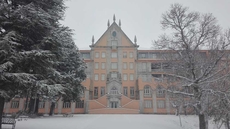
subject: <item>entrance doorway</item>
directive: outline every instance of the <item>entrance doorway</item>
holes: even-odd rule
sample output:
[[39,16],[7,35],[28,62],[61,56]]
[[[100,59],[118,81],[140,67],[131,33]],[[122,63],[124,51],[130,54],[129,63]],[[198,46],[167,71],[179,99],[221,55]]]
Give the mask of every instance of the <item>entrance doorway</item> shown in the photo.
[[117,108],[118,106],[118,102],[110,102],[110,107],[113,108]]

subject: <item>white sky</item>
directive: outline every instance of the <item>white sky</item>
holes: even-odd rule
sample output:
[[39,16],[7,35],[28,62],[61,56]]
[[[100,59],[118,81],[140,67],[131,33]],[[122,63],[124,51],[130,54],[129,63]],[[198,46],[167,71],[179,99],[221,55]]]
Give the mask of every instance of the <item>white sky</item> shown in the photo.
[[140,45],[139,49],[150,49],[152,46],[152,41],[157,40],[159,35],[163,33],[160,22],[161,20],[161,15],[168,10],[171,4],[175,3],[179,3],[183,5],[188,7],[192,11],[197,11],[203,13],[212,13],[217,19],[221,27],[225,28],[230,28],[230,0],[67,0],[65,5],[69,8],[66,11],[66,15],[65,20],[61,23],[67,26],[74,30],[74,38],[75,42],[79,49],[90,49],[89,46],[91,43],[92,36],[94,35],[96,41],[100,38],[102,34],[106,31],[107,27],[107,22],[109,18],[110,22],[110,25],[113,21],[113,15],[116,14],[116,22],[118,23],[119,19],[121,19],[121,27],[128,37],[133,41],[135,34],[137,37],[137,44]]

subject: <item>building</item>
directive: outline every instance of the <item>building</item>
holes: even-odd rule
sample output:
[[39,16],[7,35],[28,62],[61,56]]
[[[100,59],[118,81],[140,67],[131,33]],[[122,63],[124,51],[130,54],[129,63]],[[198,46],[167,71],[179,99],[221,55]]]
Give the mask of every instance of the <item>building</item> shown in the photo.
[[[79,50],[87,65],[86,73],[88,78],[82,83],[85,87],[84,95],[81,102],[63,102],[59,100],[55,109],[55,113],[67,113],[65,112],[80,113],[98,114],[109,113],[124,113],[128,114],[149,113],[170,114],[174,113],[174,109],[170,103],[171,97],[165,90],[164,85],[161,80],[164,72],[168,72],[171,70],[162,62],[161,53],[163,51],[157,50],[138,50],[137,40],[135,36],[134,42],[122,31],[120,22],[117,24],[114,17],[112,25],[108,23],[108,27],[104,34],[94,43],[94,36],[92,39],[92,43],[90,46],[91,50]],[[25,101],[25,99],[18,100],[14,100],[6,104],[5,107],[4,112],[9,113],[16,112],[23,109]],[[40,102],[39,107],[39,112],[44,113],[49,113],[50,102]]]

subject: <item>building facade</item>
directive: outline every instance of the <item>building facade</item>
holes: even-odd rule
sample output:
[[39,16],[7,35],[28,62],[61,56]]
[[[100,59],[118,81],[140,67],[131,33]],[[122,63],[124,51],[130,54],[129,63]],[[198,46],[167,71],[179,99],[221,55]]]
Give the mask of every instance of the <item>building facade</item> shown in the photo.
[[[172,96],[166,92],[166,88],[161,79],[164,75],[165,72],[169,72],[171,70],[163,62],[160,50],[140,50],[139,51],[136,36],[132,42],[122,30],[120,20],[118,24],[116,24],[115,17],[111,26],[108,22],[108,27],[104,34],[95,43],[93,37],[89,50],[80,50],[82,58],[83,58],[87,65],[86,73],[87,75],[86,81],[82,82],[85,88],[84,96],[80,102],[64,102],[59,100],[55,108],[55,113],[64,113],[68,112],[77,113],[102,114],[107,113],[121,113],[132,114],[145,113],[168,114],[172,114],[175,110],[170,103]],[[9,113],[16,112],[23,109],[25,104],[25,99],[17,99],[5,104],[4,112]],[[49,113],[50,102],[39,102],[39,113]]]

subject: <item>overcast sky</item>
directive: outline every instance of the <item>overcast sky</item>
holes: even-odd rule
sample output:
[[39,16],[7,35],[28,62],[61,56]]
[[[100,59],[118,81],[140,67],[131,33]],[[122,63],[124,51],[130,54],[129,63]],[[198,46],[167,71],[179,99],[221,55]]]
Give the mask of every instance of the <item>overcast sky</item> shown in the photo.
[[152,41],[157,40],[159,35],[163,33],[160,22],[161,20],[161,15],[168,10],[171,4],[175,3],[179,3],[190,8],[191,11],[197,11],[203,13],[211,13],[217,18],[218,22],[222,28],[230,28],[230,0],[69,0],[65,2],[67,7],[65,20],[61,23],[67,26],[74,30],[74,38],[75,42],[79,49],[90,49],[89,46],[91,43],[92,36],[94,35],[96,41],[100,38],[102,34],[106,31],[107,27],[107,21],[113,22],[113,15],[116,14],[116,20],[117,24],[120,18],[121,22],[121,27],[128,37],[133,41],[135,34],[137,37],[137,44],[140,45],[139,49],[150,49],[152,46]]

